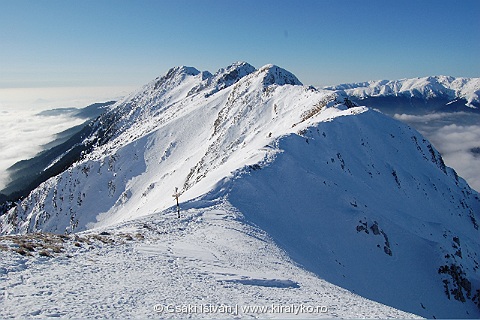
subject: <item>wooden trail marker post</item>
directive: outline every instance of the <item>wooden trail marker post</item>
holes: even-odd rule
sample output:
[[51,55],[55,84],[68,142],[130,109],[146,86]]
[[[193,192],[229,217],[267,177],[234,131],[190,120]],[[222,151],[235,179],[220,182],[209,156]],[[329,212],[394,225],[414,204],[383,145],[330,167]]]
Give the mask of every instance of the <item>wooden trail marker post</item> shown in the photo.
[[176,217],[180,218],[180,214],[179,199],[180,193],[178,193],[178,187],[176,187],[173,195],[171,196],[174,197],[176,200],[177,212],[178,216]]

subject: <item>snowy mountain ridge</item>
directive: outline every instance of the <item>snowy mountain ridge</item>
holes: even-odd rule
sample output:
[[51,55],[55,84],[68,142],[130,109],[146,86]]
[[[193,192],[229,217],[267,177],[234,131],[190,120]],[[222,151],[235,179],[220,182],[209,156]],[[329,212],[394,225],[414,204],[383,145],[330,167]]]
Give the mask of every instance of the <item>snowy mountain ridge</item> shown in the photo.
[[[237,62],[225,68],[221,69],[213,75],[207,71],[201,72],[192,67],[176,67],[169,70],[165,76],[160,77],[148,84],[138,91],[126,97],[113,107],[114,111],[107,114],[105,118],[115,117],[115,126],[110,128],[110,138],[115,137],[127,130],[132,133],[141,127],[140,132],[133,133],[135,137],[143,135],[158,126],[158,121],[164,122],[172,120],[165,118],[163,112],[171,108],[177,108],[178,115],[170,110],[168,117],[181,117],[183,106],[197,99],[207,98],[219,91],[233,85],[241,79],[248,84],[251,78],[262,78],[261,86],[282,85],[286,84],[297,85],[303,85],[292,73],[273,65],[267,65],[258,70],[244,62]],[[118,142],[123,144],[129,141],[122,137]]]
[[427,77],[393,80],[380,80],[330,86],[323,88],[330,90],[343,90],[348,94],[360,98],[386,96],[402,96],[422,98],[428,99],[438,97],[443,97],[452,100],[461,98],[466,100],[468,106],[477,108],[480,101],[480,78],[468,78],[445,76],[431,76]]
[[[73,233],[111,228],[151,217],[160,224],[173,214],[173,191],[179,187],[182,213],[189,222],[195,214],[201,227],[211,212],[220,220],[235,216],[233,223],[252,224],[266,232],[294,261],[319,277],[369,299],[427,317],[477,317],[480,313],[479,239],[480,201],[478,193],[444,163],[438,151],[415,130],[374,110],[344,102],[342,93],[305,87],[292,73],[272,64],[257,70],[246,63],[236,63],[214,74],[189,67],[177,67],[117,103],[93,124],[83,143],[91,145],[73,165],[42,184],[0,217],[2,234],[42,232]],[[216,241],[222,241],[231,233],[225,232]],[[211,203],[222,204],[220,209]]]
[[[181,67],[173,68],[163,77],[158,78],[113,106],[111,111],[100,117],[96,124],[99,128],[89,139],[99,141],[95,149],[63,174],[48,181],[31,194],[41,198],[46,197],[45,188],[50,189],[49,201],[33,201],[31,196],[24,201],[36,204],[27,206],[32,215],[20,230],[24,232],[37,230],[42,220],[51,220],[55,229],[41,229],[58,232],[63,228],[71,229],[71,223],[81,230],[96,220],[90,209],[80,205],[75,209],[70,208],[72,195],[63,207],[58,205],[59,190],[56,182],[71,183],[73,173],[78,181],[91,181],[90,172],[107,173],[101,180],[109,178],[108,188],[89,186],[92,193],[103,189],[111,200],[105,209],[114,204],[119,190],[123,190],[123,199],[130,194],[126,182],[133,183],[130,173],[145,170],[163,173],[156,183],[149,182],[141,192],[135,192],[135,196],[148,194],[155,185],[155,193],[162,194],[159,203],[164,204],[156,210],[163,210],[171,205],[170,191],[177,185],[184,193],[208,175],[215,176],[214,170],[225,163],[231,172],[239,168],[237,160],[226,162],[229,155],[246,158],[240,166],[254,164],[266,157],[264,147],[280,135],[297,131],[311,122],[306,121],[296,129],[290,123],[292,118],[299,118],[304,111],[299,107],[307,102],[315,109],[314,103],[327,103],[325,96],[333,101],[334,97],[303,87],[295,76],[283,69],[270,64],[258,70],[245,63],[236,63],[213,76],[209,73],[202,73],[193,68]],[[38,219],[37,215],[51,217],[51,212],[59,213],[69,211],[69,218],[61,225],[57,219]],[[139,155],[145,152],[156,159],[155,169],[148,169],[150,159],[142,160]],[[123,180],[118,178],[113,165],[121,158],[126,162],[119,164],[124,173]],[[223,168],[208,184],[212,185],[223,178],[226,172]],[[161,135],[160,145],[150,151],[150,140]],[[88,194],[85,189],[75,197],[79,205]],[[201,188],[198,192],[191,192],[189,198],[199,197],[205,190]],[[142,208],[135,208],[139,216],[150,213]],[[342,113],[342,110],[333,109],[323,115]],[[275,103],[272,94],[274,90],[277,95],[276,99],[287,100]],[[182,160],[177,162],[169,158],[177,154]],[[201,128],[207,125],[212,127],[197,131],[191,128]],[[271,122],[276,122],[276,128],[266,127]],[[43,209],[43,203],[51,204],[48,210]],[[220,86],[225,88],[212,96]],[[120,187],[112,181],[122,181]],[[94,179],[93,183],[105,183]],[[66,185],[63,190],[73,188]],[[275,136],[270,130],[276,129]],[[141,199],[141,204],[148,199]],[[179,118],[183,123],[178,125]],[[181,170],[177,167],[181,162]]]

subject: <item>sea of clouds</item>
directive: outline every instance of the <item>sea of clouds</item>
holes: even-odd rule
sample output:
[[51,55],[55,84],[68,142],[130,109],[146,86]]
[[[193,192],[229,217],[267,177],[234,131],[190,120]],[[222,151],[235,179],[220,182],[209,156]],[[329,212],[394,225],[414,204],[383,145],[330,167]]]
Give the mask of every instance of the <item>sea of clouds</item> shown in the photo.
[[446,164],[455,169],[460,176],[467,180],[470,186],[480,192],[480,115],[466,112],[457,112],[455,113],[435,113],[423,115],[395,114],[394,117],[399,120],[404,121],[422,133],[437,149],[442,155]]
[[[72,127],[83,123],[85,119],[76,118],[69,108],[80,108],[96,102],[103,102],[118,99],[122,96],[127,94],[134,88],[128,87],[100,87],[90,88],[86,87],[78,88],[0,88],[0,190],[4,188],[9,181],[9,177],[7,169],[18,161],[31,158],[44,149],[44,145],[54,140],[57,134]],[[58,112],[50,113],[42,112],[54,109],[59,109]]]

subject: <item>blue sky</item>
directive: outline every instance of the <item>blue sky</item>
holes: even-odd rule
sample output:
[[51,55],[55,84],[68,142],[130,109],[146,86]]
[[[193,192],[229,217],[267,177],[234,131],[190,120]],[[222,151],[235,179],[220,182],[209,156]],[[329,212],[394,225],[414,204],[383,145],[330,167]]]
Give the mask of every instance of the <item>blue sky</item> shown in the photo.
[[480,0],[441,0],[387,1],[383,0],[249,1],[177,0],[173,1],[71,0],[27,0],[0,1],[0,88],[51,87],[140,86],[178,65],[187,65],[213,72],[238,60],[246,61],[257,67],[270,63],[276,64],[294,73],[304,84],[325,85],[379,79],[391,79],[442,74],[455,76],[480,77]]

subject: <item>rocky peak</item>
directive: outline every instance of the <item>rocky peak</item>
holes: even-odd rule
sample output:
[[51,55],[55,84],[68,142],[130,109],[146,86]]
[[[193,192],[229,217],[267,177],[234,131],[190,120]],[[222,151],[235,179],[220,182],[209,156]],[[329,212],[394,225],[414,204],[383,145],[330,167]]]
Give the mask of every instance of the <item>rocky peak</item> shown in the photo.
[[275,84],[279,85],[283,85],[287,84],[292,85],[303,85],[298,79],[295,75],[288,71],[275,65],[269,64],[260,69],[258,72],[261,73],[265,73],[263,82],[264,86],[267,86]]

